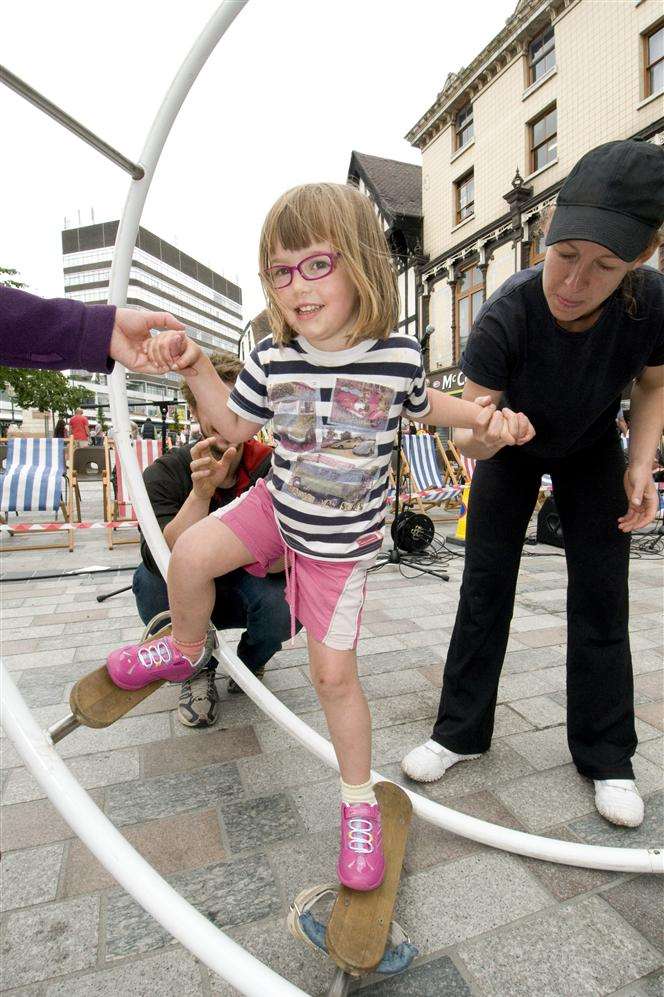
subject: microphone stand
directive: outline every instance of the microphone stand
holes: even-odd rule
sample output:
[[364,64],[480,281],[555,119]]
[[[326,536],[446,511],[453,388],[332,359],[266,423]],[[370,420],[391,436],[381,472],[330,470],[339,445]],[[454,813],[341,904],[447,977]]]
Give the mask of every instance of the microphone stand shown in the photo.
[[[388,564],[395,564],[413,569],[423,574],[428,574],[448,582],[450,577],[440,569],[432,569],[410,559],[412,553],[400,549],[398,541],[399,533],[398,527],[400,504],[402,454],[402,418],[399,417],[397,436],[396,481],[396,489],[394,506],[393,537],[393,547],[383,553],[379,554],[375,565],[371,570],[376,571]],[[438,555],[433,554],[429,557],[433,560],[437,559]]]

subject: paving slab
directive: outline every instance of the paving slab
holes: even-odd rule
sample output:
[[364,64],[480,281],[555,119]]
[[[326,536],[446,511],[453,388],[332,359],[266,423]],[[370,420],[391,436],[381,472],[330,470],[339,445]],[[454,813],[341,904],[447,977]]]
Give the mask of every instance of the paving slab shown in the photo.
[[220,808],[221,816],[232,851],[238,853],[248,849],[261,849],[274,842],[291,838],[302,833],[304,829],[297,810],[289,796],[282,794],[275,794],[252,800],[224,801]]
[[[158,819],[135,825],[127,825],[122,828],[123,837],[162,875],[207,866],[228,858],[221,839],[221,832],[217,810],[180,814],[174,817]],[[61,889],[61,895],[66,897],[112,889],[117,883],[80,840],[76,839],[68,847]]]
[[176,773],[126,785],[114,786],[107,790],[106,814],[117,825],[136,823],[186,812],[206,810],[240,798],[244,792],[235,763],[228,764],[207,766],[195,772]]
[[527,760],[532,767],[538,770],[560,767],[571,763],[571,758],[567,742],[567,733],[566,726],[557,726],[542,730],[537,730],[524,733],[518,733],[506,739],[506,743],[515,751]]
[[200,963],[189,953],[179,948],[169,948],[162,953],[112,968],[81,976],[47,986],[45,997],[100,997],[201,997],[204,993]]
[[[523,864],[551,894],[557,901],[565,901],[582,894],[591,892],[623,878],[622,874],[603,870],[589,869],[519,856],[519,862]],[[542,833],[544,837],[565,841],[578,843],[582,840],[565,826],[561,826]]]
[[413,964],[406,972],[394,977],[378,980],[361,989],[362,997],[424,997],[424,995],[436,995],[436,997],[471,997],[472,991],[449,956],[443,956],[425,963]]
[[[264,856],[251,856],[244,859],[215,864],[202,869],[181,873],[167,878],[170,885],[206,917],[219,927],[260,920],[277,914],[281,907],[281,898],[269,864]],[[170,935],[130,897],[122,891],[115,891],[107,897],[106,922],[106,958],[112,960],[153,950],[172,943]]]
[[142,768],[142,775],[146,778],[161,775],[190,771],[215,763],[222,763],[260,753],[260,745],[252,727],[241,727],[232,731],[214,730],[206,738],[190,739],[171,739],[155,742],[142,746],[139,750]]
[[395,911],[395,917],[417,945],[422,955],[434,952],[537,911],[550,904],[550,897],[513,857],[506,854],[487,851],[462,858],[407,877],[402,883]]
[[662,876],[650,875],[643,875],[617,885],[603,892],[602,897],[616,910],[642,935],[656,948],[664,952],[664,881]]
[[[486,850],[486,847],[473,840],[435,826],[414,815],[408,838],[404,863],[404,868],[407,873],[416,873],[432,867],[467,855]],[[481,792],[448,801],[446,805],[451,809],[500,826],[523,830],[523,827],[491,792]]]
[[24,849],[20,851],[4,853],[0,867],[0,910],[5,911],[55,900],[57,895],[59,878],[63,855],[64,843],[58,843],[37,848]]
[[459,954],[477,981],[485,997],[504,997],[508,994],[518,997],[558,997],[569,994],[579,997],[596,997],[608,994],[658,968],[661,963],[661,955],[653,948],[600,898],[591,897],[573,905],[564,905],[482,938],[468,941],[459,945]]
[[[68,767],[81,786],[86,789],[133,781],[139,778],[139,762],[138,751],[126,751],[102,752],[71,759]],[[16,804],[43,798],[47,795],[35,778],[24,769],[14,769],[10,773],[2,793],[2,804]]]
[[0,945],[2,987],[6,990],[93,967],[97,960],[99,901],[98,897],[86,897],[59,903],[47,904],[9,915],[3,926],[3,939]]
[[[44,799],[33,802],[4,806],[0,815],[0,849],[3,853],[10,850],[32,847],[73,837],[74,833],[49,800]],[[93,790],[88,794],[99,807],[103,804],[104,790]]]
[[331,769],[305,748],[296,745],[268,755],[261,754],[237,760],[237,768],[245,787],[247,797],[259,797],[275,791],[309,783],[327,777]]
[[497,796],[522,822],[529,831],[538,832],[554,824],[564,823],[576,817],[594,812],[594,790],[592,782],[579,776],[573,764],[554,769],[542,771],[498,786],[495,790]]
[[[327,994],[334,974],[332,963],[323,953],[318,953],[291,935],[285,924],[284,919],[280,918],[257,924],[249,924],[234,928],[228,932],[240,945],[292,983],[311,995]],[[238,997],[239,992],[220,977],[209,972],[209,993],[215,997]]]
[[527,699],[522,699],[513,704],[512,709],[518,713],[533,726],[539,729],[549,728],[566,722],[566,709],[547,696],[537,696]]

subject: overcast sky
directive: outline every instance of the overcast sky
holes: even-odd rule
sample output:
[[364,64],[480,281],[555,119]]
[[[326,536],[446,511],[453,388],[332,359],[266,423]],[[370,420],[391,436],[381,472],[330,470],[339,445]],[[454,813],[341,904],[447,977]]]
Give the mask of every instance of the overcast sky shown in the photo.
[[[345,0],[250,0],[213,53],[186,101],[166,143],[143,214],[141,224],[242,286],[246,321],[264,307],[256,267],[258,237],[264,215],[279,194],[297,183],[320,180],[344,182],[352,150],[419,164],[421,155],[402,138],[434,101],[448,73],[467,64],[504,25],[517,0]],[[149,127],[179,64],[217,4],[216,0],[116,0],[103,6],[86,0],[20,0],[2,20],[0,62],[128,156],[138,158]],[[103,221],[121,216],[129,181],[129,176],[18,96],[0,84],[0,120],[2,127],[0,234],[0,265],[16,267],[33,292],[48,296],[63,294],[61,231],[66,215],[72,225]]]

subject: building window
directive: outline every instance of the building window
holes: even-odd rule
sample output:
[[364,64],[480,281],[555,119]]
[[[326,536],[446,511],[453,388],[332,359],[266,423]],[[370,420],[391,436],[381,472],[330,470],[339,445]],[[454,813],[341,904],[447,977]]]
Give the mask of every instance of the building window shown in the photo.
[[456,224],[460,223],[474,214],[474,173],[471,171],[455,182],[456,198]]
[[529,260],[529,266],[533,267],[544,259],[546,249],[545,236],[538,225],[534,232],[530,243]]
[[557,156],[557,111],[555,105],[530,123],[529,129],[530,133],[530,164],[531,172],[535,172],[555,160]]
[[536,37],[530,44],[528,49],[529,85],[534,83],[556,66],[554,31],[551,27]]
[[472,104],[468,102],[457,114],[455,120],[455,151],[460,149],[467,145],[474,137],[473,112]]
[[482,270],[477,266],[473,266],[461,272],[455,286],[455,298],[457,341],[457,357],[459,358],[465,346],[473,324],[484,301],[484,281]]
[[644,98],[664,90],[664,23],[644,37],[644,55],[645,79]]

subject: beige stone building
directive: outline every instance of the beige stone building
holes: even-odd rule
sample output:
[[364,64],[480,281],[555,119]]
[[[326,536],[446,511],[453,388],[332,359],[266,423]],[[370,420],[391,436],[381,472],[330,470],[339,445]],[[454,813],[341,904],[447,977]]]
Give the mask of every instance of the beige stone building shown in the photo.
[[[640,137],[664,145],[664,5],[661,0],[520,0],[504,28],[468,66],[448,76],[442,92],[405,137],[422,152],[423,249],[428,261],[421,267],[419,329],[434,326],[430,344],[430,383],[447,391],[459,391],[464,383],[457,366],[474,317],[483,301],[511,274],[542,259],[543,247],[537,221],[544,207],[553,201],[572,166],[587,150],[609,140]],[[664,267],[660,256],[651,263]]]

